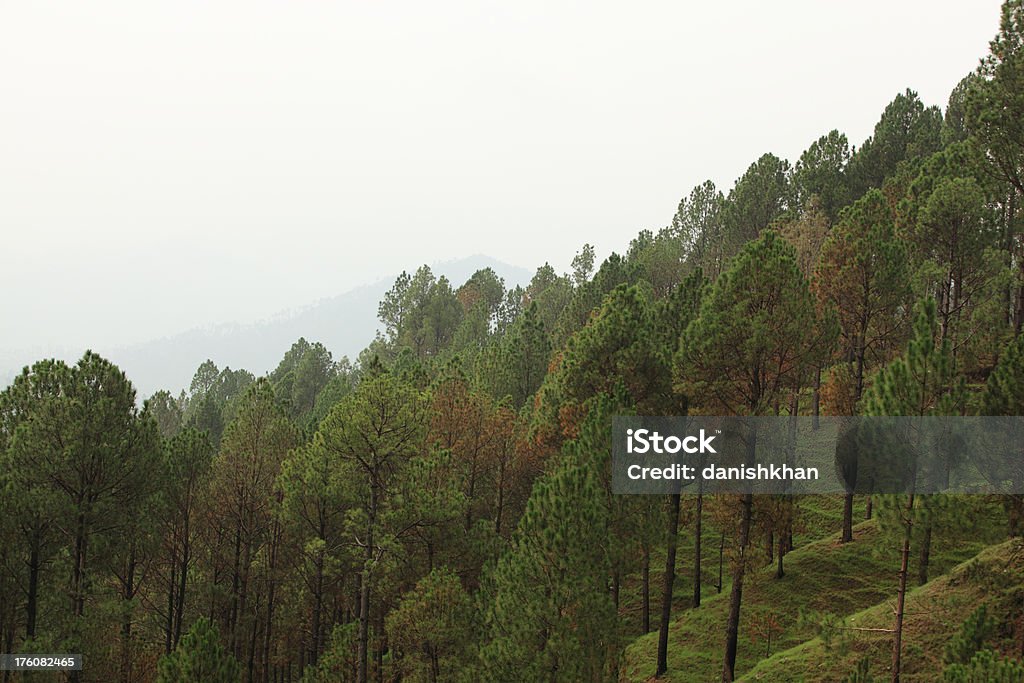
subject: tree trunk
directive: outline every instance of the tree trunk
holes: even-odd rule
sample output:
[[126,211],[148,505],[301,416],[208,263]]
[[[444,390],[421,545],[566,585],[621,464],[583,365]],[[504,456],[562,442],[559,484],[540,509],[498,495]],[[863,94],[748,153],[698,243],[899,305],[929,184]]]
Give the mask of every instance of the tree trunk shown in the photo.
[[269,683],[274,611],[275,605],[276,579],[277,556],[281,533],[279,523],[275,520],[272,530],[271,543],[269,548],[267,612],[265,624],[263,651],[263,683]]
[[77,519],[72,581],[73,616],[77,618],[84,614],[85,590],[85,567],[87,547],[87,534],[85,512],[80,510]]
[[500,537],[504,504],[505,468],[504,460],[500,461],[499,470],[497,499],[494,524],[495,526],[495,534]]
[[650,632],[650,547],[644,542],[642,550],[642,603],[641,607],[642,633],[645,634]]
[[182,551],[178,581],[177,602],[173,639],[172,643],[175,648],[180,641],[183,627],[186,591],[187,587],[188,569],[191,559],[190,526],[188,516],[186,516],[183,532]]
[[[6,631],[3,636],[3,648],[5,653],[10,653],[14,652],[15,626],[13,623]],[[3,680],[6,683],[11,679],[10,671],[4,671]]]
[[753,495],[749,493],[743,495],[738,557],[733,577],[726,633],[726,639],[722,675],[721,680],[725,683],[731,683],[734,679],[743,584],[746,560],[745,556],[750,534],[752,515]]
[[476,478],[475,467],[475,456],[473,462],[473,466],[471,469],[466,500],[466,507],[464,523],[464,528],[467,533],[470,531],[472,524],[473,504],[475,495],[475,483]]
[[784,568],[783,561],[786,550],[786,536],[784,533],[780,533],[778,542],[777,559],[777,566],[775,576],[776,579],[780,579],[784,577]]
[[[75,538],[71,587],[73,624],[76,631],[80,626],[80,620],[84,613],[86,573],[86,561],[88,541],[88,532],[84,501],[77,501],[79,505],[75,529]],[[74,670],[69,672],[68,676],[71,683],[79,683],[82,679],[82,671]]]
[[[749,543],[753,512],[753,495],[748,492],[741,497],[741,518],[738,555],[733,572],[728,618],[726,629],[726,639],[721,680],[725,683],[730,683],[734,680],[743,585],[746,565],[746,554]],[[748,437],[744,465],[751,466],[756,463],[756,455],[757,429],[753,427]]]
[[[1017,301],[1016,310],[1014,314],[1014,331],[1016,336],[1020,335],[1024,326],[1024,283],[1017,287]],[[1019,269],[1024,280],[1024,259],[1019,260]]]
[[865,360],[866,352],[864,348],[863,329],[857,338],[857,349],[855,359],[855,400],[858,400],[863,394],[865,367]]
[[854,495],[851,491],[844,495],[844,511],[843,516],[842,543],[852,542],[853,538],[852,528],[853,524],[853,515]]
[[[132,626],[132,609],[125,607],[121,631],[121,654],[120,677],[121,683],[130,683],[132,677],[131,672],[132,667],[131,654]],[[127,570],[125,574],[122,596],[123,601],[130,601],[134,598],[135,588],[134,584],[136,565],[135,551],[133,546],[129,556]]]
[[[249,620],[249,593],[252,565],[252,543],[247,539],[242,546],[242,560],[240,570],[238,606],[238,621],[236,630],[239,635],[238,645],[239,649],[238,660],[248,662],[248,669],[250,673],[248,680],[251,681],[252,661],[252,656],[254,652],[256,620],[255,615]],[[252,622],[252,632],[248,638],[245,631],[247,620]],[[249,524],[249,529],[253,528],[253,524]]]
[[716,592],[720,594],[723,588],[723,576],[724,554],[724,547],[725,535],[723,530],[720,536],[719,558],[718,567],[718,574],[716,586]]
[[366,548],[364,554],[364,560],[365,564],[360,589],[360,599],[357,662],[357,683],[367,683],[368,667],[370,604],[370,597],[371,586],[370,575],[373,558],[374,529],[375,523],[377,499],[376,485],[371,485],[366,537]]
[[440,680],[439,658],[435,648],[430,648],[429,652],[430,656],[430,679],[431,683],[438,683]]
[[40,552],[38,539],[34,539],[30,553],[29,564],[29,578],[26,611],[26,639],[33,639],[36,634],[36,627],[38,608],[38,599],[39,577],[41,566]]
[[930,552],[933,528],[930,521],[926,523],[924,535],[922,540],[919,560],[918,575],[918,584],[923,585],[928,582],[928,578],[930,558]]
[[385,616],[383,610],[379,615],[376,627],[375,642],[375,647],[376,677],[377,683],[384,683],[384,656],[387,650],[387,645],[384,633]]
[[170,654],[173,648],[174,618],[174,614],[176,602],[177,570],[177,562],[172,544],[172,549],[170,555],[170,574],[168,583],[167,600],[167,613],[165,627],[165,654]]
[[323,567],[323,552],[319,552],[316,563],[316,574],[314,585],[312,623],[311,646],[309,656],[310,664],[316,664],[319,655],[321,638],[323,603],[323,576],[324,572]]
[[914,495],[910,494],[907,506],[907,517],[901,556],[901,565],[895,614],[895,620],[891,670],[891,683],[899,683],[900,678],[902,634],[906,590],[909,567],[909,561],[912,530],[912,519],[914,500]]
[[702,572],[702,522],[703,494],[701,490],[697,495],[695,518],[694,555],[693,584],[693,595],[692,604],[693,608],[699,607],[701,602]]
[[820,400],[821,378],[822,370],[820,364],[816,369],[815,378],[812,396],[812,409],[813,423],[812,421],[813,430],[817,431],[820,426]]
[[1015,538],[1024,535],[1024,495],[1018,494],[1009,494],[1004,499],[1004,505],[1007,512],[1008,520],[1008,533],[1011,538]]
[[232,653],[237,659],[239,655],[237,628],[239,612],[240,571],[241,555],[241,529],[240,524],[236,526],[235,532],[233,562],[231,594],[231,604],[228,623],[228,638]]
[[657,659],[656,678],[667,672],[667,657],[668,631],[670,622],[675,574],[679,514],[680,510],[680,494],[676,493],[669,496],[669,512],[667,546],[665,571],[663,579],[663,585]]
[[247,682],[252,683],[254,680],[255,660],[258,624],[258,619],[254,617],[251,621],[252,625],[250,630],[250,634],[247,657]]

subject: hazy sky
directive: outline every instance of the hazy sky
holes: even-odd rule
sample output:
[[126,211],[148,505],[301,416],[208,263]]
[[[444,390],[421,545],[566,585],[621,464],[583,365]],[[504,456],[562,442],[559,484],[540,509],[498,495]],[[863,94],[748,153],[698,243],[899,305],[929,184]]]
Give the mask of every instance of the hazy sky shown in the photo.
[[414,266],[479,253],[531,268],[547,260],[564,269],[581,243],[594,242],[600,255],[623,248],[638,229],[665,226],[682,194],[709,177],[725,191],[755,158],[768,150],[792,160],[816,137],[836,127],[859,144],[897,91],[912,86],[927,103],[944,105],[949,91],[978,61],[998,27],[998,0],[864,0],[854,3],[791,1],[560,2],[553,0],[434,2],[0,2],[0,351],[130,343],[211,323],[254,320]]

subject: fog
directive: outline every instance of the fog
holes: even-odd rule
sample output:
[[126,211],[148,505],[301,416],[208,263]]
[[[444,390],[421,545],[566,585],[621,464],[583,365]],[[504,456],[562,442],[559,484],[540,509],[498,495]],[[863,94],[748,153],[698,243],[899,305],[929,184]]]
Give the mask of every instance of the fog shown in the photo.
[[725,191],[755,158],[767,150],[794,161],[813,139],[835,127],[859,145],[893,96],[910,86],[928,103],[944,105],[949,92],[983,55],[998,26],[999,1],[733,2],[471,2],[173,2],[0,2],[0,355],[134,343],[213,323],[254,321],[417,265],[481,254],[531,269],[547,260],[563,270],[584,241],[597,245],[599,255],[624,248],[638,229],[664,226],[690,187],[710,177]]

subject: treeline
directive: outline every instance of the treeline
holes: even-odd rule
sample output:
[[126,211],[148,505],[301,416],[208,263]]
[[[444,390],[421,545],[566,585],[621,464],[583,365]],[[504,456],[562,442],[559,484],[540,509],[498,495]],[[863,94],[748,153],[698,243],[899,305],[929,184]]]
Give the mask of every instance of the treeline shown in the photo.
[[[702,600],[702,527],[719,529],[727,575],[712,588],[730,591],[730,611],[722,629],[722,681],[734,678],[745,574],[751,565],[770,563],[782,578],[801,502],[793,497],[617,497],[610,494],[610,423],[614,414],[854,415],[1021,414],[1024,404],[1024,241],[1020,206],[1024,193],[1024,8],[1009,0],[990,54],[952,93],[944,113],[907,90],[886,107],[870,138],[856,149],[836,130],[814,141],[795,164],[764,154],[724,194],[709,181],[692,189],[665,227],[638,234],[625,253],[596,264],[594,249],[585,244],[565,275],[543,265],[526,287],[509,289],[488,268],[457,287],[425,267],[400,277],[379,306],[384,331],[355,361],[336,361],[322,345],[299,340],[267,377],[203,363],[186,393],[158,392],[140,407],[130,382],[113,364],[89,352],[73,367],[50,359],[27,368],[0,396],[0,639],[4,652],[82,652],[87,666],[72,681],[615,680],[621,648],[634,635],[659,629],[658,673],[665,672],[676,577],[683,565],[692,573],[693,608]],[[868,500],[901,551],[891,674],[899,680],[903,599],[909,580],[927,581],[931,543],[956,513],[937,496]],[[1024,530],[1024,501],[1006,498],[1008,533]],[[621,591],[638,583],[640,615],[625,612]],[[841,539],[853,542],[853,495],[846,500]],[[681,533],[693,533],[694,558],[683,560],[676,551]],[[650,580],[654,559],[665,563],[660,587]],[[682,499],[692,506],[681,529]]]

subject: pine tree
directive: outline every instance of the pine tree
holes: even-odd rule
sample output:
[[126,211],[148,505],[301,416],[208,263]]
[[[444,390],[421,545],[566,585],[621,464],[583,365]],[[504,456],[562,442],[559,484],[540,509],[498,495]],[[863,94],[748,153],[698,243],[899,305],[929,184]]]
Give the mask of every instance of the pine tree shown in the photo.
[[942,114],[938,107],[925,107],[915,91],[908,89],[898,95],[887,106],[874,128],[873,133],[852,156],[848,171],[853,197],[861,196],[871,188],[881,188],[886,179],[897,170],[901,162],[927,156],[941,147]]
[[988,322],[972,320],[973,314],[996,275],[991,257],[985,249],[996,246],[998,235],[987,211],[984,192],[973,178],[938,178],[919,211],[914,238],[918,244],[915,251],[926,259],[924,272],[935,293],[941,336],[950,338],[952,351],[956,356],[965,339],[976,333],[976,327]]
[[[25,597],[24,614],[18,621],[24,621],[24,638],[32,642],[38,635],[41,592],[45,583],[45,572],[53,555],[66,545],[58,536],[63,520],[63,494],[51,486],[47,469],[42,466],[45,462],[56,462],[57,453],[51,452],[57,445],[32,435],[39,428],[30,423],[45,420],[58,409],[61,395],[71,392],[72,370],[60,360],[39,361],[23,371],[0,395],[0,499],[2,505],[6,531],[17,534],[19,553],[17,563],[25,567],[23,576],[9,576],[12,586],[10,596],[22,585]],[[5,601],[5,607],[14,605],[15,601]],[[12,630],[16,617],[11,613]]]
[[996,624],[988,613],[987,605],[982,604],[965,620],[958,634],[950,640],[946,647],[945,662],[949,664],[968,664],[977,652],[981,650],[986,640],[993,634]]
[[[936,346],[936,306],[934,300],[926,299],[918,305],[913,326],[913,335],[905,354],[882,369],[866,396],[866,414],[878,416],[907,416],[952,415],[960,412],[963,399],[963,381],[955,376],[948,340]],[[931,511],[928,505],[921,505],[921,496],[915,496],[912,481],[910,493],[883,497],[887,514],[880,515],[883,524],[900,535],[902,544],[892,652],[891,681],[896,683],[900,681],[903,626],[911,544],[916,526],[922,526]],[[923,558],[927,548],[923,545]]]
[[1018,661],[1001,657],[991,650],[981,650],[975,654],[968,664],[954,664],[946,668],[943,673],[943,683],[1024,683],[1024,666]]
[[[697,315],[708,285],[702,269],[698,267],[667,297],[658,303],[654,313],[653,329],[655,348],[661,355],[664,368],[670,368],[684,330]],[[666,507],[666,559],[663,577],[661,611],[660,615],[656,677],[667,672],[667,658],[668,640],[675,580],[681,494],[677,492],[668,496]],[[696,510],[694,524],[693,608],[700,607],[702,581],[701,570],[702,549],[703,492],[698,492],[696,499]],[[685,415],[688,409],[688,398],[674,393],[662,408],[665,414]]]
[[[845,361],[853,365],[854,386],[852,400],[856,405],[863,395],[865,378],[872,367],[888,359],[906,327],[906,312],[910,291],[906,248],[895,235],[891,212],[881,191],[873,189],[848,209],[830,235],[824,246],[813,284],[818,301],[837,310],[840,327],[840,349]],[[853,490],[847,492],[844,508],[842,541],[853,541],[852,528]]]
[[789,162],[767,152],[754,162],[737,181],[729,193],[722,210],[723,229],[727,256],[737,253],[748,242],[757,239],[778,220],[795,215],[798,207],[795,190],[791,181],[792,169]]
[[241,670],[238,662],[221,644],[216,626],[204,617],[195,622],[172,653],[164,656],[159,661],[157,679],[158,683],[238,683],[241,679]]
[[569,340],[559,371],[565,397],[580,404],[601,393],[612,394],[618,384],[623,384],[639,414],[657,414],[670,391],[669,379],[663,363],[663,357],[654,346],[653,325],[650,306],[637,287],[621,285],[610,293],[594,317]]
[[[983,415],[1004,416],[1015,416],[1024,415],[1024,335],[1016,337],[1006,349],[987,381],[983,397]],[[1015,537],[1024,534],[1024,494],[1008,494],[1004,499],[1008,517],[1010,535]],[[1024,470],[1018,465],[1014,486],[1018,491],[1024,488]],[[1008,443],[1019,442],[1020,438],[1019,430],[1011,430],[1006,436]]]
[[875,189],[856,202],[844,215],[830,235],[823,249],[821,260],[814,277],[814,289],[820,301],[834,306],[839,318],[841,350],[855,367],[855,400],[859,400],[863,393],[865,378],[872,366],[888,359],[906,322],[905,310],[910,296],[906,249],[895,235],[891,212],[882,193]]
[[1020,0],[1005,0],[1002,5],[999,31],[990,44],[990,54],[984,58],[978,69],[978,77],[967,97],[965,121],[973,142],[988,160],[990,171],[1013,185],[1019,193],[1024,194],[1024,134],[1019,123],[1024,117],[1024,3]]
[[[96,620],[103,620],[103,613],[86,609],[98,586],[118,580],[112,573],[116,553],[125,548],[124,537],[133,538],[132,531],[160,480],[152,474],[158,470],[159,438],[155,422],[139,410],[133,385],[114,364],[89,351],[71,369],[50,362],[38,368],[38,383],[32,371],[22,375],[22,385],[33,397],[33,410],[14,432],[9,447],[11,458],[36,475],[43,477],[49,491],[46,495],[47,516],[62,533],[70,562],[66,590],[68,597],[67,642],[85,653],[97,653],[108,645],[94,640],[101,631]],[[70,678],[77,680],[81,674],[73,671]],[[33,502],[45,502],[33,496]]]
[[446,568],[438,568],[422,578],[413,589],[402,597],[397,608],[388,614],[386,625],[389,642],[398,654],[396,667],[403,681],[469,681],[475,679],[475,639],[477,635],[476,618],[471,600],[455,573]]
[[681,200],[669,227],[670,233],[684,245],[687,265],[691,268],[700,269],[713,279],[720,273],[726,259],[722,213],[725,200],[723,194],[717,190],[713,182],[709,180],[693,188],[689,195]]
[[[211,474],[210,495],[215,502],[217,534],[221,544],[214,549],[229,569],[230,585],[222,589],[227,594],[228,604],[223,606],[228,640],[233,655],[241,660],[248,671],[253,671],[257,661],[266,662],[277,601],[280,565],[281,530],[278,506],[282,496],[278,481],[283,461],[298,442],[299,433],[278,402],[268,379],[262,378],[247,389],[239,403],[236,416],[225,431],[219,455],[214,461]],[[262,630],[264,641],[258,643],[252,634]]]
[[1024,259],[1020,259],[1021,237],[1019,226],[1021,203],[1024,198],[1024,131],[1020,124],[1024,117],[1024,2],[1020,0],[1005,0],[1002,5],[999,31],[990,44],[990,52],[982,61],[968,87],[964,109],[964,127],[968,134],[968,143],[981,163],[982,172],[1001,184],[1001,194],[1005,199],[1005,224],[1003,248],[1012,255],[1015,251],[1016,281],[1010,295],[1016,298],[1011,320],[1015,333],[1019,335],[1024,325]]
[[181,639],[186,607],[186,593],[192,568],[196,561],[195,544],[200,525],[198,512],[214,455],[214,450],[207,434],[189,427],[180,431],[164,445],[164,467],[166,474],[165,498],[167,512],[163,521],[165,542],[169,557],[165,575],[167,596],[167,609],[165,627],[165,653],[169,653]]
[[598,476],[610,457],[610,419],[612,412],[609,399],[599,398],[585,423],[579,439],[568,443],[550,473],[536,483],[508,550],[499,559],[492,578],[492,598],[487,610],[487,624],[491,638],[481,655],[486,681],[546,680],[551,681],[602,681],[611,677],[610,659],[616,644],[616,617],[606,582],[611,573],[608,548],[610,541],[607,496]]
[[329,382],[338,375],[338,366],[333,360],[331,353],[319,342],[311,343],[300,337],[291,347],[274,371],[270,373],[269,377],[279,401],[285,405],[291,417],[297,420],[310,414],[315,407],[317,396]]
[[600,307],[606,298],[613,290],[622,285],[633,285],[637,283],[639,272],[639,265],[616,253],[612,253],[601,265],[592,279],[583,283],[574,289],[571,298],[562,312],[557,324],[553,330],[556,344],[563,343],[588,323],[596,309]]
[[357,682],[366,683],[368,676],[368,660],[373,586],[378,573],[377,566],[385,547],[386,531],[385,517],[401,475],[411,459],[422,452],[426,423],[424,398],[420,392],[386,373],[371,379],[364,379],[354,393],[346,397],[325,418],[319,430],[325,448],[330,457],[339,458],[345,462],[350,476],[348,485],[358,496],[352,530],[362,551],[362,562],[359,595]]
[[328,617],[331,598],[344,570],[351,569],[351,562],[346,562],[345,549],[348,543],[344,519],[355,502],[348,486],[349,478],[345,463],[335,458],[325,446],[322,434],[317,433],[310,442],[294,450],[283,464],[279,484],[283,495],[282,510],[286,526],[296,543],[301,559],[299,567],[308,595],[308,628],[307,661],[311,664],[317,663],[330,629]]
[[659,301],[669,295],[682,279],[686,270],[687,242],[669,226],[656,232],[644,229],[631,242],[627,255],[627,260],[636,270],[638,282],[649,288],[653,299]]
[[793,181],[797,195],[797,202],[800,207],[806,206],[814,197],[830,223],[837,219],[840,209],[846,205],[851,198],[846,173],[851,154],[847,137],[837,130],[833,130],[815,141],[807,150],[802,153],[794,168]]
[[[699,316],[685,330],[674,365],[676,389],[707,409],[727,415],[765,415],[781,397],[787,397],[800,386],[806,374],[829,351],[836,332],[834,321],[818,319],[808,284],[797,265],[795,249],[770,230],[759,239],[746,245],[726,272],[721,275],[702,304]],[[734,569],[723,662],[722,681],[731,681],[735,677],[736,653],[744,575],[753,514],[753,495],[745,494],[740,501],[739,558]],[[751,435],[748,445],[748,464],[753,464],[756,435]]]
[[852,673],[843,679],[840,683],[873,683],[875,679],[870,672],[870,659],[865,657],[858,661],[857,669]]

